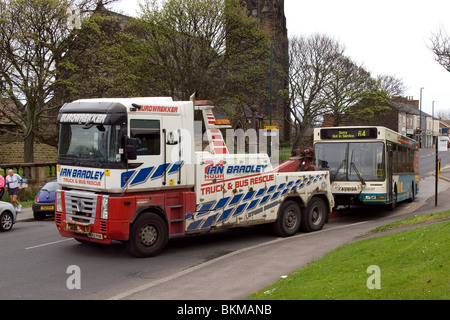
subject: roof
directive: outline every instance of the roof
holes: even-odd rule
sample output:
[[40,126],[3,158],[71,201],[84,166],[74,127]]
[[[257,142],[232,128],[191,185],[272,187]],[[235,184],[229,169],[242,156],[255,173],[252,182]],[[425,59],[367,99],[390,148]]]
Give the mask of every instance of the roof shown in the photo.
[[419,109],[418,109],[412,105],[406,103],[400,102],[396,102],[392,100],[391,99],[388,103],[389,106],[401,112],[408,113],[406,114],[411,114],[420,116],[421,113],[422,115],[423,116],[430,117],[432,116],[428,114],[423,111],[422,110],[422,114]]

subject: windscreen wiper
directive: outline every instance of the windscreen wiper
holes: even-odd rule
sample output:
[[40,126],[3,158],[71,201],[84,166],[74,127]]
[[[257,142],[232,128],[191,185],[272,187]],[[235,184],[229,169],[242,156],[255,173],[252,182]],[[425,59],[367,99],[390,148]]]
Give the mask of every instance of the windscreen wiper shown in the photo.
[[350,167],[353,168],[358,177],[362,184],[362,185],[366,185],[365,180],[363,178],[361,173],[356,166],[354,162],[351,162]]
[[346,163],[346,159],[343,159],[339,165],[335,173],[330,179],[331,182],[334,182],[337,175],[339,171]]

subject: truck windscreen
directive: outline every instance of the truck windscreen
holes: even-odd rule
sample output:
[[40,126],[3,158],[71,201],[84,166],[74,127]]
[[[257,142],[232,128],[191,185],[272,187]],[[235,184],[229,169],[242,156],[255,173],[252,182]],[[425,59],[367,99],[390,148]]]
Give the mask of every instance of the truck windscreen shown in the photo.
[[104,164],[118,164],[124,162],[124,148],[123,143],[126,130],[126,126],[124,125],[82,124],[78,124],[62,123],[60,127],[60,136],[58,152],[58,161],[67,164],[76,163],[80,161],[84,162],[90,162],[95,166],[101,166]]

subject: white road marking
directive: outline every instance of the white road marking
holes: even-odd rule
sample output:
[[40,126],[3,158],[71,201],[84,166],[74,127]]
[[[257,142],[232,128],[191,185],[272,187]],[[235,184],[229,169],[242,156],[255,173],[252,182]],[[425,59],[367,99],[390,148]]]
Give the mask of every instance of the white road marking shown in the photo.
[[43,244],[30,247],[25,248],[25,250],[28,250],[42,247],[51,245],[60,243],[73,240],[71,237],[70,239],[66,239],[52,242]]

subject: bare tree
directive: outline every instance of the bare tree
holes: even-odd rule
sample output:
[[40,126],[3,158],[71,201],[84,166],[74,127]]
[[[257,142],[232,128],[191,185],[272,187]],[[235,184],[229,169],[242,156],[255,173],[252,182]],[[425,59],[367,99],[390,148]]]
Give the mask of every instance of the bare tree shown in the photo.
[[429,46],[430,50],[434,53],[436,61],[443,66],[446,70],[450,72],[450,37],[442,25],[438,30],[438,31],[432,34],[430,38],[430,42]]
[[369,89],[369,85],[370,73],[365,70],[362,66],[359,66],[349,58],[342,55],[335,60],[333,68],[331,71],[331,76],[325,88],[327,100],[328,114],[333,116],[333,126],[338,126],[341,124],[343,117],[351,107],[361,100],[363,93]]
[[325,89],[333,76],[332,72],[335,66],[337,59],[343,55],[344,48],[341,44],[325,35],[317,34],[308,37],[302,36],[297,36],[290,39],[289,50],[289,62],[290,66],[289,75],[289,90],[285,90],[282,94],[288,101],[290,105],[290,118],[286,120],[296,129],[296,138],[293,147],[294,150],[298,148],[302,138],[308,128],[321,116],[327,111],[328,100]]
[[448,110],[438,110],[436,114],[436,117],[441,119],[444,120],[450,120],[450,109],[446,109]]
[[377,78],[382,90],[386,91],[387,93],[390,97],[399,96],[404,96],[405,92],[409,89],[408,88],[404,83],[403,80],[392,75],[386,75],[378,75]]

